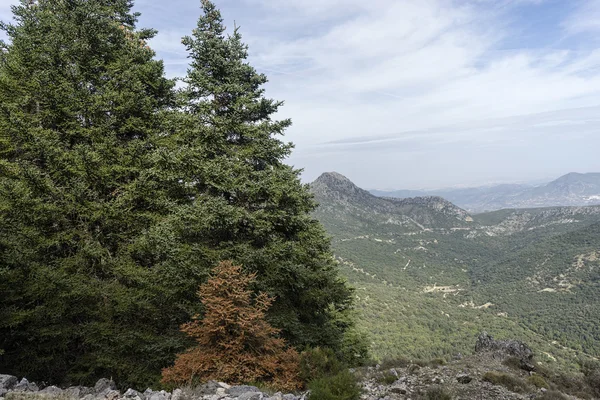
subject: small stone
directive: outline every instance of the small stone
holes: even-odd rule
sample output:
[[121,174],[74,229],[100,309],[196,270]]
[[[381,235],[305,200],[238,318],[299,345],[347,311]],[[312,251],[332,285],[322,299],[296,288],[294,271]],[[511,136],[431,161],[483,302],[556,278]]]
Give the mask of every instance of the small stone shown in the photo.
[[117,400],[120,396],[121,395],[119,391],[117,390],[110,390],[106,392],[103,397],[107,400]]
[[231,388],[231,385],[226,384],[228,383],[221,382],[216,383],[221,387],[225,389],[227,389]]
[[407,390],[405,386],[395,386],[390,389],[390,391],[393,393],[402,394],[406,394],[407,392]]

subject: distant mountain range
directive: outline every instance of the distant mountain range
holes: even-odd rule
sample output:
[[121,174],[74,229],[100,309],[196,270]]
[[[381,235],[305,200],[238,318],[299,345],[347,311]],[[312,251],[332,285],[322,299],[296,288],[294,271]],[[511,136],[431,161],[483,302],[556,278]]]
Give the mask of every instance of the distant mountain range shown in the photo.
[[372,194],[382,197],[404,198],[426,196],[439,196],[461,207],[470,212],[481,212],[497,210],[508,208],[527,208],[561,206],[577,206],[596,205],[600,204],[600,173],[570,173],[542,186],[535,186],[516,184],[507,184],[485,187],[446,189],[421,191],[417,190],[398,190],[392,191],[370,190]]

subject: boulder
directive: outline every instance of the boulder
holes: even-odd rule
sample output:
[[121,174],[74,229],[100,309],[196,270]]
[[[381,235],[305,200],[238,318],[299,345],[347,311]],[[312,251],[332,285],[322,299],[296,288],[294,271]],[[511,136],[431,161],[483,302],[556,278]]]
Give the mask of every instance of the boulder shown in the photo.
[[111,380],[104,378],[100,378],[97,382],[94,387],[94,392],[97,394],[107,393],[112,390],[116,390],[117,388],[115,382]]
[[7,389],[7,390],[11,389],[16,385],[18,381],[17,377],[10,375],[8,375],[0,374],[0,389]]
[[231,396],[238,397],[245,393],[260,393],[260,391],[257,387],[245,385],[241,385],[237,386],[232,386],[228,389],[226,391],[227,394]]
[[496,340],[486,332],[482,332],[478,337],[475,347],[475,352],[481,353],[482,352],[489,352],[513,356],[526,361],[533,359],[533,351],[525,343],[515,340]]
[[124,397],[131,398],[139,397],[141,399],[145,398],[144,397],[144,395],[136,390],[130,388],[124,393]]
[[180,388],[173,390],[171,398],[171,400],[182,400],[183,396],[183,392]]
[[82,398],[86,396],[86,395],[93,394],[95,390],[89,387],[81,386],[72,386],[65,389],[65,394],[66,394],[70,397],[78,398]]
[[48,386],[40,391],[40,393],[52,395],[59,395],[63,394],[64,391],[62,389],[55,386]]
[[22,378],[20,382],[13,387],[13,390],[16,391],[31,392],[35,392],[39,391],[39,387],[34,383],[33,382],[29,382],[26,378]]
[[263,398],[263,394],[260,392],[247,392],[240,395],[237,400],[262,400]]

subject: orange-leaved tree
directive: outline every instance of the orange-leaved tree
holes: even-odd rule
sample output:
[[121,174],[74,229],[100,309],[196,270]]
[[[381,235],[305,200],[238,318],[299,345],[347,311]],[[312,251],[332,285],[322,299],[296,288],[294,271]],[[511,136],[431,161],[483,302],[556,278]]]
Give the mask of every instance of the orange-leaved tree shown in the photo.
[[299,355],[293,348],[287,348],[284,340],[278,337],[279,330],[269,325],[265,318],[265,313],[272,303],[272,299],[263,292],[254,297],[250,287],[257,275],[244,273],[241,266],[235,266],[229,261],[223,261],[213,269],[210,279],[200,287],[198,294],[205,309],[205,314],[201,321],[196,316],[192,322],[182,325],[181,330],[197,341],[196,346],[178,355],[174,365],[163,370],[163,382],[179,384],[197,381],[220,380],[233,384],[253,382],[263,382],[284,390],[292,390],[300,387],[299,372]]

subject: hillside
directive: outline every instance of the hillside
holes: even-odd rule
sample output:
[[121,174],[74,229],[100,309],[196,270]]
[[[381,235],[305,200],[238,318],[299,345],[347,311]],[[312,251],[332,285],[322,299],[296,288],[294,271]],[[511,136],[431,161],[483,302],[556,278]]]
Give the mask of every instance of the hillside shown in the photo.
[[433,195],[440,196],[471,212],[482,212],[510,208],[525,208],[559,206],[583,206],[600,204],[600,173],[569,173],[545,185],[539,186],[533,186],[514,184],[506,184],[487,187],[483,187],[422,191],[408,190],[386,191],[374,190],[370,192],[376,196],[401,198]]
[[526,341],[547,358],[547,362],[570,366],[579,356],[600,357],[600,335],[593,321],[600,319],[600,302],[594,294],[600,289],[598,253],[600,249],[600,207],[559,207],[496,211],[472,216],[464,210],[436,196],[402,199],[381,198],[359,188],[346,178],[336,173],[326,173],[312,184],[312,191],[320,205],[314,214],[324,225],[332,237],[333,247],[342,271],[355,287],[362,328],[369,333],[374,354],[382,358],[400,356],[426,357],[449,356],[458,352],[468,353],[472,350],[467,345],[480,330],[487,330],[503,337],[517,337]]

